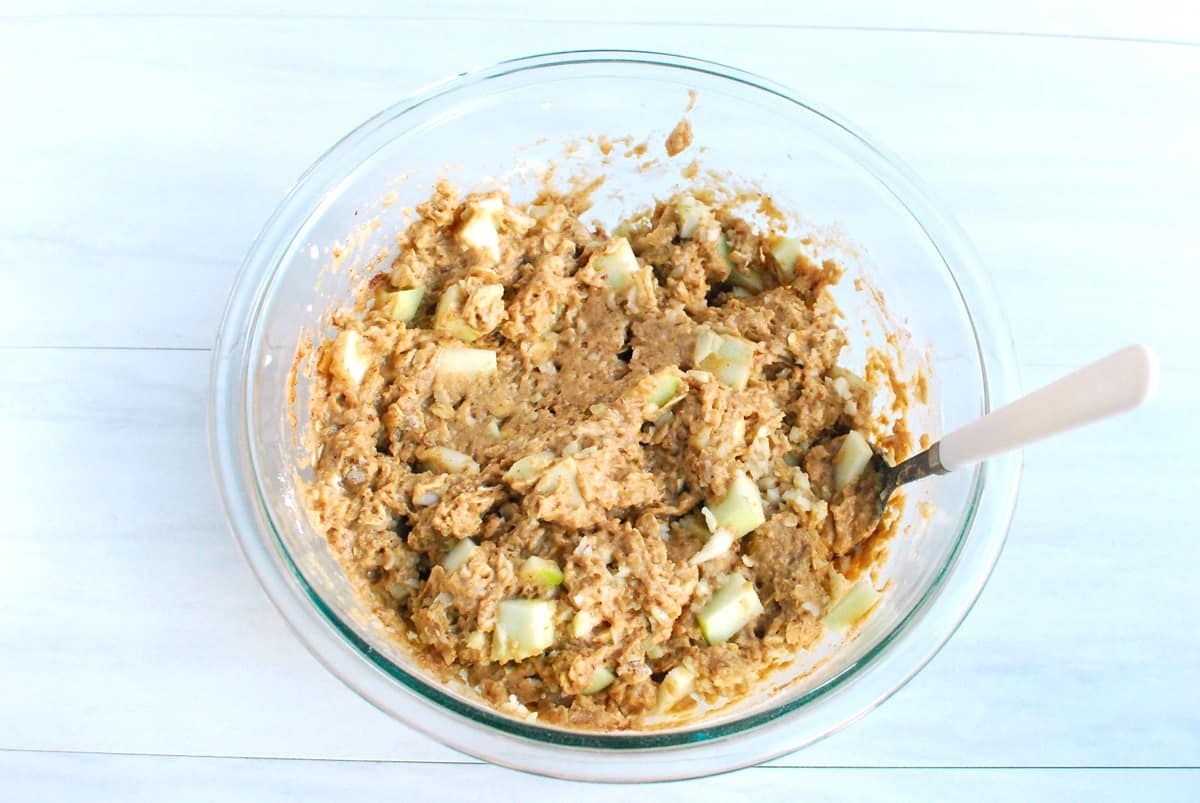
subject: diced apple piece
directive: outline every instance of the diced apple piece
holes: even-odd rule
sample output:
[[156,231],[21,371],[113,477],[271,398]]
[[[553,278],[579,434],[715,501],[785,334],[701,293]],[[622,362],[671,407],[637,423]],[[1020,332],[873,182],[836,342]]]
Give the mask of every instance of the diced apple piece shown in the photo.
[[714,371],[718,379],[733,388],[738,390],[745,389],[749,379],[755,348],[754,343],[735,337],[726,337],[718,354],[721,362]]
[[479,473],[480,465],[467,454],[444,446],[433,446],[416,449],[416,455],[421,462],[431,469],[445,473],[453,474],[466,473]]
[[835,570],[831,574],[830,583],[828,591],[829,598],[833,603],[841,599],[850,589],[854,584],[839,572]]
[[689,559],[689,565],[698,565],[726,553],[730,548],[735,540],[733,535],[728,529],[718,528],[707,540],[701,549]]
[[731,251],[730,243],[726,237],[722,236],[718,244],[719,251],[729,269],[728,281],[735,286],[735,295],[744,295],[737,292],[738,288],[745,291],[750,295],[762,292],[765,286],[762,278],[757,272],[740,268],[730,255]]
[[365,352],[362,336],[358,332],[350,330],[342,330],[333,342],[332,367],[333,373],[346,379],[355,385],[360,384],[370,366],[370,358]]
[[528,482],[538,477],[553,461],[555,456],[552,452],[547,451],[526,456],[515,461],[503,477],[509,483],[521,483]]
[[722,586],[697,616],[702,634],[710,645],[724,643],[764,610],[753,585],[742,576],[735,574]]
[[595,615],[588,611],[579,611],[572,617],[571,628],[571,633],[574,638],[581,639],[589,635],[598,623]]
[[846,435],[838,452],[834,459],[835,487],[839,491],[848,485],[853,483],[863,474],[874,454],[872,449],[863,436],[857,430],[852,430]]
[[582,690],[582,694],[589,695],[595,694],[602,691],[612,684],[616,679],[615,674],[606,666],[600,665],[594,671],[590,682],[588,686]]
[[739,391],[746,387],[750,374],[755,347],[753,343],[736,337],[727,336],[723,338],[722,345],[717,354],[717,364],[711,369],[718,379],[729,386]]
[[447,321],[446,325],[441,328],[445,333],[465,343],[472,343],[481,336],[479,332],[467,324],[460,318],[455,318]]
[[755,482],[744,472],[739,472],[734,478],[724,496],[718,503],[707,508],[715,525],[712,529],[714,533],[722,529],[727,531],[735,538],[740,538],[766,521],[761,495]]
[[593,258],[593,265],[596,270],[605,274],[610,287],[615,291],[619,292],[630,286],[634,280],[634,276],[639,269],[639,265],[628,240],[624,238],[615,238],[605,249],[601,254]]
[[549,215],[554,209],[554,205],[550,203],[544,204],[534,204],[529,206],[527,210],[528,215],[535,220],[540,221]]
[[650,403],[661,409],[683,397],[680,393],[683,383],[677,369],[665,369],[653,375],[653,387],[650,397]]
[[627,393],[634,404],[640,405],[643,416],[646,420],[653,420],[664,410],[681,401],[687,395],[688,387],[684,381],[682,372],[678,368],[668,367],[644,378]]
[[482,334],[466,323],[462,316],[462,311],[467,298],[460,284],[451,284],[444,289],[437,305],[434,316],[433,328],[437,331],[443,332],[466,343],[471,343],[478,339]]
[[693,691],[696,677],[695,671],[682,663],[669,671],[658,687],[655,713],[663,714],[669,711]]
[[408,322],[416,315],[423,297],[424,292],[422,288],[411,289],[388,292],[383,290],[376,294],[375,306],[386,318],[393,321]]
[[829,610],[824,620],[825,626],[834,630],[843,631],[855,624],[873,608],[880,598],[880,594],[866,578],[862,578],[851,586]]
[[730,256],[731,248],[729,241],[726,236],[722,236],[718,243],[718,249],[720,254],[731,272],[737,269],[736,264]]
[[730,283],[753,293],[761,293],[765,286],[762,278],[758,273],[751,271],[745,271],[740,268],[733,268],[730,273],[729,279]]
[[718,353],[723,341],[723,337],[705,326],[698,330],[693,355],[693,362],[698,367]]
[[541,587],[548,588],[560,585],[563,581],[564,575],[557,563],[551,560],[531,555],[522,565],[519,571],[519,576],[525,581]]
[[794,273],[796,263],[800,257],[810,258],[810,245],[802,238],[778,238],[770,244],[770,251],[784,276],[790,278]]
[[477,547],[474,541],[468,538],[459,541],[447,554],[443,560],[442,567],[446,573],[453,573],[465,563],[470,557]]
[[439,378],[476,378],[497,372],[496,354],[493,350],[448,346],[439,348],[435,361],[435,372]]
[[693,237],[701,221],[702,216],[707,207],[689,195],[684,195],[679,198],[674,206],[678,220],[679,237],[685,240]]
[[554,643],[554,618],[556,603],[552,600],[539,600],[515,598],[502,601],[497,607],[496,622],[492,643],[491,658],[500,662],[519,661],[542,653]]
[[497,197],[481,199],[471,206],[471,214],[459,231],[459,237],[468,246],[487,255],[494,260],[499,259],[499,234],[496,223],[496,216],[503,208],[503,204]]
[[737,390],[745,389],[749,379],[755,350],[755,344],[735,336],[721,336],[705,328],[698,333],[694,356],[696,367],[713,373],[719,381]]

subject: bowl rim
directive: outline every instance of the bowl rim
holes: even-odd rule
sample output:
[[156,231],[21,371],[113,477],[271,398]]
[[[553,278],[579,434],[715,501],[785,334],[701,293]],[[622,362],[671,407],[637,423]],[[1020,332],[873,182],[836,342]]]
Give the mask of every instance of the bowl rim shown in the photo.
[[[871,173],[923,230],[957,288],[970,322],[982,372],[985,412],[1017,395],[1016,367],[1007,327],[966,237],[901,162],[837,116],[769,79],[711,61],[652,51],[584,50],[554,52],[507,60],[430,83],[368,119],[332,146],[293,184],[248,251],[231,290],[213,351],[208,416],[210,459],[225,513],[241,552],[270,599],[308,650],[346,685],[389,715],[452,747],[499,764],[556,777],[613,781],[677,779],[707,775],[769,760],[815,742],[859,718],[896,692],[931,659],[966,617],[991,573],[1005,540],[1019,484],[1020,460],[1016,454],[997,458],[975,469],[969,498],[951,554],[913,608],[863,656],[806,693],[768,709],[710,727],[703,724],[663,733],[603,734],[518,722],[479,705],[465,704],[378,654],[319,598],[283,546],[259,482],[251,423],[253,401],[250,358],[262,330],[258,325],[286,251],[304,222],[321,209],[303,196],[310,185],[335,184],[346,176],[346,157],[393,120],[433,100],[465,91],[484,81],[533,70],[597,63],[617,63],[700,73],[746,85],[806,109],[850,135],[872,160]],[[798,736],[783,726],[816,703],[823,703],[827,721],[814,732]],[[887,676],[865,699],[848,700],[847,689]],[[932,633],[928,619],[935,600],[941,605],[939,627]],[[975,523],[988,522],[988,532],[976,534]],[[894,648],[907,641],[905,654]]]

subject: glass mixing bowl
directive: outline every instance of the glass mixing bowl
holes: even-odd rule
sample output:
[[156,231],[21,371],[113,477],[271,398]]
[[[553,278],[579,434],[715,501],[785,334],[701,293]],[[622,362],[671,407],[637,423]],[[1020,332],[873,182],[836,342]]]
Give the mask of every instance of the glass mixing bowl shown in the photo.
[[[464,187],[497,178],[527,198],[530,178],[552,162],[610,174],[593,212],[611,225],[622,213],[684,185],[679,167],[698,154],[704,166],[762,186],[783,209],[797,212],[796,227],[843,234],[858,247],[846,259],[882,292],[893,320],[847,288],[838,292],[856,350],[900,329],[911,335],[906,354],[927,359],[932,375],[929,403],[914,411],[914,426],[934,438],[1016,396],[1016,373],[1006,327],[965,238],[898,161],[836,117],[771,81],[706,61],[642,52],[571,52],[531,57],[460,75],[398,103],[365,123],[329,150],[299,179],[265,227],[244,261],[220,329],[213,360],[209,423],[212,459],[223,502],[240,547],[267,594],[311,652],[346,684],[393,717],[456,749],[511,767],[565,778],[629,781],[693,777],[758,763],[808,745],[874,708],[916,673],[950,637],[979,594],[1001,550],[1016,496],[1020,460],[1008,455],[968,471],[925,480],[913,496],[933,503],[936,513],[922,518],[910,502],[904,515],[908,530],[893,541],[877,578],[888,586],[881,603],[850,638],[821,643],[745,700],[700,719],[642,732],[573,732],[507,716],[473,699],[469,692],[430,679],[383,633],[304,514],[297,492],[299,447],[289,424],[289,376],[302,332],[322,334],[322,316],[331,305],[349,298],[358,265],[391,243],[404,222],[402,209],[422,201],[442,168]],[[563,147],[597,134],[651,138],[646,156],[602,166],[597,147]],[[647,166],[683,112],[691,89],[697,96],[689,113],[697,143],[678,159]]]

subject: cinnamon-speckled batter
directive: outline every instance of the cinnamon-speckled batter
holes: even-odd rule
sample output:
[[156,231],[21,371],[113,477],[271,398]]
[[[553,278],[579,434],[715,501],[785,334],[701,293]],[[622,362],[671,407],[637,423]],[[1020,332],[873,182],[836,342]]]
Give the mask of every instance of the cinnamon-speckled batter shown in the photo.
[[[840,573],[877,529],[870,482],[851,480],[839,491],[835,460],[849,431],[871,432],[872,386],[837,365],[846,338],[827,290],[842,274],[836,262],[814,258],[809,244],[768,238],[732,213],[687,195],[666,200],[612,234],[582,223],[587,195],[543,195],[533,204],[515,207],[499,192],[466,196],[443,182],[418,210],[389,269],[369,280],[375,301],[333,316],[338,335],[320,344],[311,420],[318,445],[308,508],[347,571],[378,608],[385,624],[437,674],[458,674],[503,711],[582,729],[645,727],[656,714],[684,714],[700,700],[735,699],[776,663],[787,661],[822,636],[822,618],[846,585]],[[725,522],[723,501],[735,485],[758,500],[739,498],[737,523]],[[733,609],[704,613],[717,590],[737,591]]]

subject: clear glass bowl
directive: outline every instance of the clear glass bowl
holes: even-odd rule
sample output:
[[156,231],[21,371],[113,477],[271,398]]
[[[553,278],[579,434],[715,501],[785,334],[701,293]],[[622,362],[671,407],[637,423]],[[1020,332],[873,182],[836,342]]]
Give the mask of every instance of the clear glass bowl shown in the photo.
[[[519,197],[524,174],[555,159],[593,170],[596,149],[581,148],[564,158],[563,142],[596,134],[650,136],[654,155],[695,89],[698,101],[690,114],[704,166],[760,183],[782,207],[805,216],[797,225],[829,232],[834,225],[861,248],[855,264],[883,293],[890,311],[912,335],[912,353],[926,353],[933,370],[932,394],[915,425],[936,436],[1016,396],[1016,372],[1006,327],[965,238],[898,161],[828,112],[770,81],[710,62],[644,52],[574,52],[535,56],[460,75],[408,98],[361,125],[318,160],[289,192],[246,257],[222,323],[213,359],[209,435],[214,468],[227,514],[242,550],[268,595],[310,651],[351,688],[393,717],[456,749],[511,767],[564,778],[627,781],[696,777],[758,763],[808,745],[871,710],[915,674],[950,637],[979,594],[1001,550],[1017,493],[1019,459],[1007,455],[974,470],[926,480],[919,491],[938,511],[927,522],[908,509],[911,531],[894,539],[879,579],[891,583],[879,606],[850,640],[825,642],[750,698],[707,718],[646,732],[576,733],[509,717],[478,702],[462,690],[430,680],[386,638],[301,510],[296,490],[298,448],[288,422],[288,377],[301,331],[319,331],[326,308],[351,294],[351,271],[328,271],[331,247],[340,242],[344,260],[374,254],[403,224],[401,209],[423,200],[438,169],[454,164],[453,177],[467,187],[493,176],[511,182]],[[595,216],[610,221],[683,183],[677,164],[645,170],[614,164]],[[840,297],[856,345],[877,341],[888,328],[862,298]]]

